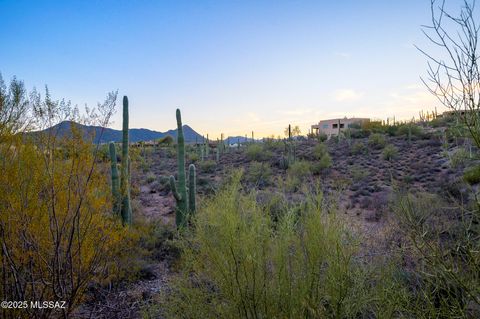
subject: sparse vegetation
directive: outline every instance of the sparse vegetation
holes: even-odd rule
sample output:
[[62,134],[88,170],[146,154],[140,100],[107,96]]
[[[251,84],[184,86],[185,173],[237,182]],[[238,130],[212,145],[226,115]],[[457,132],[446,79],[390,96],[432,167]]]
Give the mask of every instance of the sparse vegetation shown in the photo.
[[[388,305],[388,297],[400,294],[402,290],[386,290],[379,284],[372,286],[367,278],[372,279],[372,273],[353,260],[358,246],[332,212],[326,214],[318,205],[321,201],[321,193],[309,194],[299,216],[288,212],[275,223],[268,211],[257,205],[253,194],[242,194],[239,182],[240,174],[236,172],[231,183],[207,203],[197,217],[195,230],[187,236],[183,248],[183,272],[176,278],[172,291],[162,297],[166,315],[171,318],[184,317],[218,318],[247,317],[273,318],[278,317],[302,317],[306,314],[316,317],[351,317],[374,312],[393,313],[394,308]],[[392,288],[396,285],[391,281]]]
[[365,144],[359,141],[354,143],[351,150],[352,154],[357,155],[364,154],[367,152],[367,148],[366,148]]
[[451,166],[455,168],[459,167],[464,166],[466,162],[468,159],[469,155],[466,149],[462,148],[459,148],[452,154],[450,158]]
[[217,166],[217,163],[213,160],[206,160],[204,161],[199,163],[199,169],[201,172],[208,173],[213,173],[215,170]]
[[368,142],[369,146],[370,146],[375,149],[381,149],[385,147],[386,143],[385,138],[382,134],[378,133],[375,133],[369,136]]
[[472,185],[480,183],[480,166],[478,165],[465,170],[464,175],[464,180],[468,183]]
[[248,172],[245,177],[249,182],[254,183],[257,187],[262,188],[271,184],[272,174],[271,166],[267,163],[257,162],[251,162]]
[[252,161],[264,161],[269,160],[272,156],[273,155],[269,151],[265,150],[261,144],[257,143],[253,144],[251,144],[247,146],[246,153],[247,158]]
[[394,146],[390,144],[388,144],[383,150],[382,155],[384,160],[390,161],[394,159],[398,156],[398,149]]

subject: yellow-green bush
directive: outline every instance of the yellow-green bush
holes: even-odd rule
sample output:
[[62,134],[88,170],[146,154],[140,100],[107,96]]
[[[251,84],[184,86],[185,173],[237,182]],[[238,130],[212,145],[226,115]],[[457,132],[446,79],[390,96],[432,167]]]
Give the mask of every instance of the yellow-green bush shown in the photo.
[[319,143],[315,145],[313,149],[313,154],[316,160],[317,159],[321,159],[324,155],[328,153],[328,150],[326,144],[322,143]]
[[450,160],[450,162],[452,167],[455,168],[465,165],[465,164],[469,158],[469,154],[467,150],[464,148],[459,148],[451,155]]
[[393,202],[393,210],[399,220],[400,230],[409,240],[411,244],[405,247],[403,254],[408,258],[415,259],[415,267],[411,270],[416,278],[415,290],[411,294],[410,312],[416,317],[427,318],[476,318],[480,317],[480,261],[480,242],[476,236],[480,233],[478,203],[473,203],[473,208],[466,208],[464,203],[458,205],[449,203],[438,195],[426,193],[398,193]]
[[[71,311],[82,302],[87,286],[96,283],[100,284],[117,276],[115,260],[135,237],[130,238],[130,234],[112,214],[111,206],[110,189],[107,178],[95,165],[95,159],[91,145],[77,136],[72,139],[56,140],[56,144],[69,151],[70,157],[66,160],[62,157],[49,155],[51,149],[39,143],[35,144],[13,138],[9,146],[4,144],[0,146],[0,165],[2,172],[0,176],[0,225],[3,249],[0,259],[5,267],[1,267],[2,288],[0,292],[0,300],[38,300],[38,296],[42,296],[42,300],[67,300],[66,314]],[[20,313],[10,312],[10,316],[33,317],[30,309]],[[36,315],[46,314],[47,309],[39,311]]]
[[285,184],[286,188],[291,191],[296,191],[300,189],[305,179],[311,175],[311,171],[312,167],[311,163],[307,161],[296,161],[288,168],[287,173]]
[[465,181],[471,185],[480,183],[480,166],[477,165],[466,170],[465,171],[463,176]]
[[268,160],[272,157],[272,153],[269,151],[264,149],[262,145],[258,143],[254,143],[247,146],[246,153],[247,158],[252,161],[264,161]]
[[186,234],[183,242],[182,271],[172,282],[172,289],[161,298],[165,317],[170,318],[357,318],[380,313],[392,316],[396,308],[388,303],[396,300],[392,296],[403,289],[382,288],[386,281],[376,285],[376,276],[354,259],[358,246],[335,214],[321,211],[321,193],[309,194],[303,208],[298,215],[290,211],[280,217],[275,228],[268,210],[257,204],[254,194],[242,194],[239,181],[242,175],[238,172],[232,177],[232,182],[203,204],[195,219],[193,228]]
[[[136,247],[136,234],[123,227],[112,211],[111,189],[107,172],[108,164],[102,162],[103,153],[100,146],[92,144],[93,136],[87,137],[74,125],[70,124],[70,130],[58,135],[54,130],[47,130],[42,133],[27,132],[26,127],[44,129],[63,120],[80,121],[78,114],[67,102],[52,100],[47,89],[43,100],[37,92],[31,92],[29,101],[23,84],[7,95],[0,77],[0,274],[0,300],[21,301],[66,301],[65,309],[36,308],[18,309],[0,309],[0,318],[26,318],[69,317],[78,305],[84,300],[87,288],[108,283],[123,276],[120,269],[130,270],[119,261],[125,261],[126,252]],[[88,112],[92,122],[84,123],[106,126],[116,101],[116,93],[110,93],[104,103]],[[134,260],[129,256],[128,262]]]
[[379,133],[375,133],[375,134],[370,135],[368,141],[369,146],[370,146],[376,149],[381,149],[386,146],[386,141],[384,135]]
[[389,144],[383,149],[382,154],[384,160],[390,161],[397,157],[398,155],[398,150],[394,145],[390,144]]
[[367,149],[364,143],[362,142],[355,142],[352,147],[351,149],[351,153],[355,155],[364,154],[367,152]]
[[271,184],[272,173],[272,169],[268,163],[257,162],[253,161],[255,162],[251,162],[249,169],[246,175],[245,174],[245,179],[250,182],[261,188],[267,186]]

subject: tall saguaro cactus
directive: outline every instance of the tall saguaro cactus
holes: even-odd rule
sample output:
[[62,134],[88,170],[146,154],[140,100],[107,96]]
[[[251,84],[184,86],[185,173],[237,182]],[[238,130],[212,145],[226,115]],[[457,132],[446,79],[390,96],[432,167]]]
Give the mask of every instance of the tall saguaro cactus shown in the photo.
[[119,175],[117,165],[117,157],[116,152],[115,145],[112,141],[109,145],[109,149],[111,164],[111,171],[112,187],[113,209],[114,214],[117,215],[120,213],[121,200],[120,191],[120,186]]
[[121,215],[123,224],[131,224],[132,220],[132,213],[130,199],[130,192],[129,159],[129,119],[128,100],[127,96],[123,96],[123,116],[122,139],[122,154],[121,177],[120,185],[121,197]]
[[195,195],[195,168],[193,164],[190,165],[189,170],[189,189],[187,192],[185,165],[185,152],[184,137],[180,110],[176,109],[177,129],[177,159],[178,171],[177,175],[178,181],[178,188],[174,176],[170,176],[170,183],[172,192],[177,204],[176,209],[176,226],[180,228],[187,226],[188,214],[194,213],[196,208]]

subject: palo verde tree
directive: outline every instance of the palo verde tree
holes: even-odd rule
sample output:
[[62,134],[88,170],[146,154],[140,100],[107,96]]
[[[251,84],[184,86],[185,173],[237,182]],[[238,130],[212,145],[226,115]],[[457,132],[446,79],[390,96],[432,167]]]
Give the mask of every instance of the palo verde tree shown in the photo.
[[99,165],[99,144],[93,142],[102,136],[93,136],[82,130],[76,123],[106,127],[114,109],[117,93],[113,92],[108,95],[104,103],[93,109],[87,109],[84,116],[79,116],[79,110],[64,100],[53,100],[47,88],[43,97],[35,90],[28,95],[20,81],[12,80],[9,91],[2,83],[0,87],[1,118],[0,145],[0,275],[0,300],[33,300],[66,301],[66,309],[0,309],[0,318],[29,318],[70,317],[81,301],[89,284],[106,279],[108,266],[122,248],[120,244],[125,233],[111,215],[111,203],[109,199],[109,185]]
[[453,9],[447,7],[447,0],[431,0],[430,6],[431,14],[431,25],[424,26],[423,32],[427,38],[435,47],[435,53],[429,53],[428,50],[416,47],[428,58],[428,76],[422,80],[432,94],[446,107],[455,113],[467,127],[476,145],[480,148],[480,72],[479,65],[480,53],[478,48],[480,15],[475,10],[475,1],[464,0],[458,14],[452,14]]

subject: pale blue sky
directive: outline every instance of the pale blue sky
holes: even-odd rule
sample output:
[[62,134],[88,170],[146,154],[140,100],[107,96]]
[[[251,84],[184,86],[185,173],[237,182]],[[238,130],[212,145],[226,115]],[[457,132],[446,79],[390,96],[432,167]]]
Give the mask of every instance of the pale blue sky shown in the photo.
[[[119,89],[119,96],[128,95],[131,107],[130,127],[142,127],[163,131],[175,127],[175,108],[180,106],[185,122],[201,133],[235,135],[255,131],[258,136],[279,135],[289,123],[300,125],[303,131],[322,118],[344,116],[410,118],[418,114],[419,109],[432,110],[436,103],[421,84],[420,76],[425,75],[426,59],[414,48],[414,44],[428,47],[419,25],[429,23],[429,0],[296,1],[44,1],[0,0],[0,71],[6,81],[15,75],[30,88],[48,85],[54,97],[70,99],[74,104],[93,104],[104,99],[108,91]],[[116,113],[114,127],[121,127],[121,112]]]

